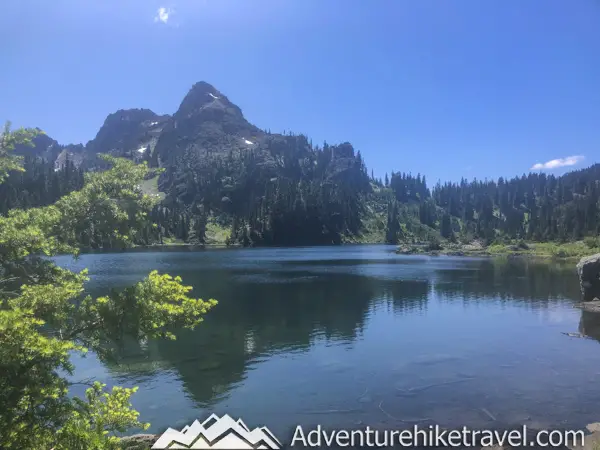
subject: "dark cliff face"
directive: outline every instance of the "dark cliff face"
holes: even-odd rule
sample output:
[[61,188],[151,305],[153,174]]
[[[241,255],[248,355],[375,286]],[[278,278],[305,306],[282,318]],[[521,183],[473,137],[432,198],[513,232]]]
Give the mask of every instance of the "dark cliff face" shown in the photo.
[[71,145],[64,146],[62,150],[57,156],[54,163],[56,169],[62,168],[66,165],[68,160],[74,163],[75,166],[78,167],[82,166],[84,162],[84,158],[86,157],[85,148],[82,144],[75,145],[71,144]]
[[79,168],[99,171],[108,165],[97,156],[101,153],[127,158],[165,169],[158,180],[160,190],[165,193],[162,206],[155,219],[161,222],[161,233],[170,233],[190,242],[201,242],[205,235],[205,221],[209,215],[231,228],[231,242],[256,245],[264,244],[297,245],[340,243],[343,233],[358,233],[362,208],[359,196],[369,191],[370,185],[360,156],[349,143],[333,146],[314,147],[305,135],[273,134],[259,129],[244,118],[242,111],[221,92],[204,81],[192,86],[174,114],[161,116],[148,109],[119,110],[109,115],[95,137],[84,146],[61,146],[51,140],[41,140],[34,150],[49,156],[57,168],[72,162]]
[[15,149],[15,154],[26,157],[40,158],[46,161],[53,163],[57,169],[62,167],[66,164],[67,160],[71,160],[78,167],[82,164],[85,151],[84,145],[61,145],[55,140],[45,134],[41,134],[32,139],[32,145],[18,145]]
[[[108,115],[95,137],[84,146],[80,145],[62,146],[45,135],[36,138],[34,149],[23,150],[55,162],[56,167],[63,166],[67,159],[87,169],[105,168],[105,163],[97,157],[99,153],[107,153],[115,156],[130,158],[137,162],[146,161],[152,166],[167,169],[160,180],[160,188],[166,192],[184,181],[188,185],[197,183],[200,173],[210,172],[224,164],[226,159],[231,166],[231,158],[237,160],[239,165],[244,166],[251,160],[265,178],[276,177],[315,158],[305,137],[266,133],[247,121],[240,108],[208,82],[198,82],[192,86],[173,115],[159,115],[148,109],[122,109]],[[328,167],[326,177],[331,180],[340,176],[355,165],[355,153],[351,144],[345,143],[330,147],[319,157]],[[237,175],[229,174],[233,181]]]
[[85,149],[85,160],[88,165],[93,165],[97,163],[96,154],[101,153],[106,153],[116,156],[139,160],[143,159],[146,153],[152,151],[163,128],[171,116],[161,116],[148,109],[128,109],[118,111],[109,115],[93,140],[88,142]]
[[235,116],[239,119],[243,119],[242,109],[230,102],[226,96],[208,83],[204,82],[195,83],[184,98],[174,116],[175,120],[183,120],[186,118],[193,118],[206,113],[207,111],[211,114],[220,114]]
[[254,147],[264,134],[245,119],[240,108],[234,104],[222,93],[206,82],[197,82],[190,90],[173,116],[167,115],[159,115],[148,109],[122,109],[108,115],[95,137],[84,146],[78,145],[63,146],[44,134],[35,138],[33,147],[20,146],[17,150],[18,154],[43,157],[60,165],[68,157],[78,165],[83,164],[87,169],[102,165],[96,154],[105,153],[138,161],[147,160],[153,165],[172,166],[183,157],[192,159],[212,154],[220,154],[234,150],[244,150]]
[[152,155],[151,164],[160,166],[166,169],[159,183],[162,190],[167,191],[179,180],[185,177],[197,179],[195,174],[217,165],[232,153],[238,155],[253,150],[258,152],[260,143],[264,137],[264,133],[245,119],[240,108],[234,104],[222,93],[206,82],[199,82],[192,87],[181,103],[178,109],[163,129]]
[[45,134],[41,134],[32,139],[32,145],[17,145],[15,149],[15,154],[22,156],[39,157],[49,161],[54,161],[63,149],[63,147],[59,143]]
[[194,160],[208,156],[252,148],[261,137],[263,133],[245,119],[239,107],[230,102],[226,96],[207,83],[201,82],[195,84],[184,98],[177,111],[165,127],[158,140],[156,147],[157,160],[166,167],[172,166],[179,159],[184,157],[193,164]]

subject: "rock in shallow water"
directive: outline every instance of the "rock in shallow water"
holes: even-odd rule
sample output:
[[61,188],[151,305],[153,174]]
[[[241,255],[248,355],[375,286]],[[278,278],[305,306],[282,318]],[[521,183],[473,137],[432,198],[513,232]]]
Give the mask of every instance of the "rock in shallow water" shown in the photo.
[[589,301],[595,298],[600,298],[600,254],[596,254],[594,255],[582,258],[577,265],[577,272],[579,277],[581,289],[585,301]]

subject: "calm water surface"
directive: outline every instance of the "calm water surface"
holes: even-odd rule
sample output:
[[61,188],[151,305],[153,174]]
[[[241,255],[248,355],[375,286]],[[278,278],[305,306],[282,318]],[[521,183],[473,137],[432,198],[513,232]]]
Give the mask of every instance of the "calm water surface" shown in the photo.
[[595,316],[572,308],[580,298],[574,264],[541,263],[442,257],[398,256],[389,245],[336,247],[102,254],[85,255],[76,261],[64,256],[57,259],[61,265],[74,269],[89,267],[91,277],[90,288],[96,294],[137,282],[153,269],[182,276],[185,283],[193,286],[196,297],[219,299],[219,304],[196,331],[181,331],[176,341],[155,341],[128,345],[118,364],[104,364],[92,355],[78,360],[76,378],[95,377],[110,385],[140,386],[133,403],[155,433],[169,426],[178,428],[214,413],[242,417],[250,427],[266,425],[277,435],[289,434],[297,424],[335,427],[378,426],[399,427],[416,419],[451,427],[485,427],[526,423],[533,427],[578,427],[600,420],[600,346],[597,340],[569,338],[561,332],[582,332],[600,338],[600,322]]

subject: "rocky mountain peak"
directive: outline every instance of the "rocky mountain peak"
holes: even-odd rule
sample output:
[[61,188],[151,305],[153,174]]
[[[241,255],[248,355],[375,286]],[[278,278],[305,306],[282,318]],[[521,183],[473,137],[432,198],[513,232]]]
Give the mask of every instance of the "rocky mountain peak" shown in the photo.
[[350,142],[344,142],[332,148],[332,154],[334,158],[354,158],[355,154],[354,148]]
[[137,150],[143,145],[147,145],[148,141],[152,139],[154,135],[160,133],[162,126],[168,120],[170,116],[161,116],[148,109],[121,109],[107,116],[102,126],[93,140],[88,142],[86,149],[92,153],[111,153],[119,156],[123,156]]
[[160,116],[153,111],[141,108],[133,108],[131,109],[120,109],[113,113],[108,115],[104,121],[104,123],[98,132],[98,135],[108,128],[122,128],[134,126],[134,127],[146,121],[159,118]]
[[[15,149],[15,153],[22,156],[41,157],[48,160],[53,160],[59,154],[63,147],[56,141],[43,133],[35,136],[31,143],[33,145],[17,145]],[[35,128],[38,132],[42,130]]]
[[219,110],[224,113],[227,113],[242,117],[242,110],[237,106],[230,102],[228,98],[209,83],[202,81],[194,84],[183,100],[175,116],[180,119],[189,118],[199,114],[206,110]]
[[181,103],[177,111],[161,133],[154,150],[157,160],[163,167],[174,168],[183,157],[190,164],[199,164],[206,160],[207,155],[228,154],[235,151],[244,151],[255,146],[259,141],[263,134],[260,130],[245,119],[240,108],[234,104],[222,93],[209,83],[199,82],[193,85]]

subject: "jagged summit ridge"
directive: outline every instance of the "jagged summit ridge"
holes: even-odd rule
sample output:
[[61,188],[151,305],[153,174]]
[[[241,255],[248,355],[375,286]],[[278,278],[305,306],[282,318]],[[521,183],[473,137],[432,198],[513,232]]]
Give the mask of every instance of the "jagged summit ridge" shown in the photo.
[[159,165],[167,169],[167,173],[161,180],[161,187],[166,189],[165,180],[170,179],[170,173],[175,172],[183,159],[192,167],[196,167],[206,162],[206,158],[219,155],[223,156],[231,152],[243,152],[253,147],[255,143],[259,142],[264,133],[245,119],[240,108],[230,102],[226,96],[208,83],[204,82],[195,83],[181,103],[177,111],[164,127],[157,142],[153,155],[153,160]]
[[[225,242],[246,245],[307,245],[341,243],[346,235],[357,235],[360,230],[364,196],[371,192],[371,187],[361,155],[349,144],[314,146],[306,135],[289,133],[280,134],[260,129],[245,119],[240,109],[210,83],[200,82],[192,85],[173,116],[160,116],[148,109],[119,110],[108,116],[97,135],[84,149],[81,168],[99,171],[110,166],[97,154],[106,153],[149,164],[151,178],[145,185],[148,191],[163,193],[163,201],[152,214],[161,227],[148,233],[148,240],[173,236],[191,243],[202,243],[207,240],[206,219],[219,218],[219,226],[231,229]],[[74,149],[63,158],[72,162],[80,154]],[[243,430],[243,424],[237,423],[236,429]]]
[[218,109],[240,117],[243,116],[241,109],[236,105],[230,102],[226,96],[209,83],[201,81],[194,84],[184,98],[181,103],[178,110],[173,117],[180,119],[192,117],[198,114],[205,109]]
[[[19,148],[18,153],[41,157],[60,165],[66,153],[76,156],[75,161],[77,165],[83,164],[87,167],[92,167],[99,163],[96,154],[107,153],[136,160],[144,159],[157,161],[160,152],[163,159],[168,160],[172,151],[178,153],[181,148],[195,150],[221,148],[233,146],[243,149],[255,141],[259,130],[245,120],[240,108],[234,104],[221,92],[208,82],[200,81],[192,86],[173,115],[160,115],[147,108],[120,109],[107,115],[95,137],[83,145],[62,145],[45,135],[35,140],[33,147]],[[156,155],[154,151],[157,144],[159,148]],[[63,150],[69,148],[68,153]]]
[[119,109],[113,113],[109,114],[105,120],[103,127],[108,126],[112,123],[123,121],[136,122],[142,122],[146,120],[150,120],[159,117],[156,113],[149,109],[143,108],[132,108],[130,109]]

